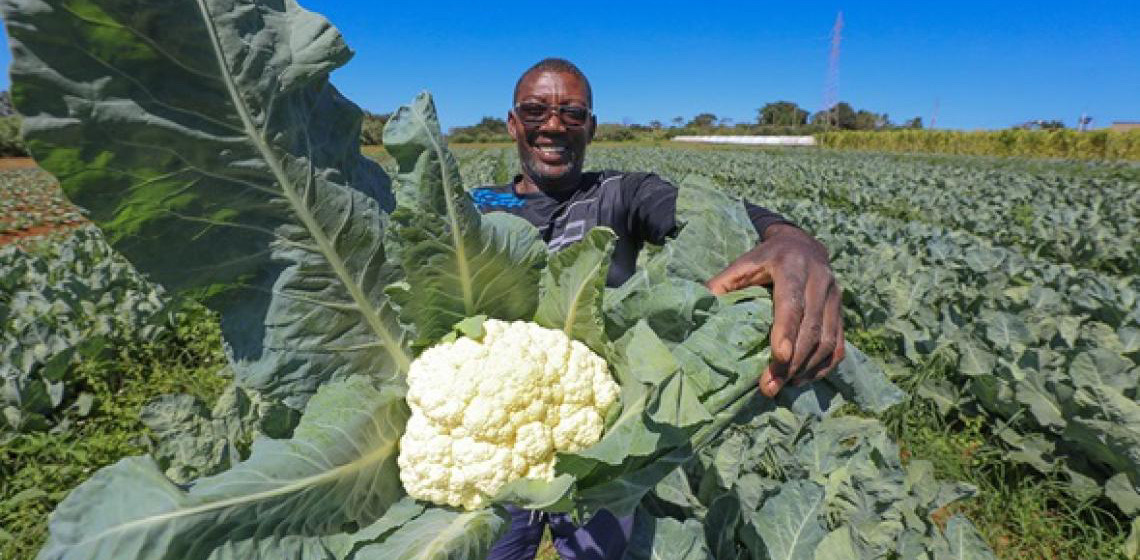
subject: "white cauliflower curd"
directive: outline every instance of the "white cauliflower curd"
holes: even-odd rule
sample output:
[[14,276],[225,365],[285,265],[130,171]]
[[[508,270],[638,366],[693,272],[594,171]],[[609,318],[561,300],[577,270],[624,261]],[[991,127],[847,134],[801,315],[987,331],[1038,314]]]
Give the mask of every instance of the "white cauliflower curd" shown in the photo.
[[417,499],[469,509],[479,508],[506,483],[523,477],[550,480],[554,477],[555,453],[578,451],[600,440],[607,410],[618,400],[619,388],[610,375],[605,361],[580,342],[571,339],[562,332],[524,321],[508,322],[491,319],[483,323],[485,334],[481,341],[465,337],[429,348],[412,363],[408,375],[408,403],[412,413],[400,442],[399,466],[401,480],[408,494]]

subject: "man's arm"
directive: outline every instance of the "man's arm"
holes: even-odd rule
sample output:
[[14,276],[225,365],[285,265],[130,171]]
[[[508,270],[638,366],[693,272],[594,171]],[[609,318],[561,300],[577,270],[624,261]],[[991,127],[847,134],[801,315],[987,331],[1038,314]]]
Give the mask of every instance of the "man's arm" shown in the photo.
[[756,247],[741,256],[705,285],[714,293],[721,294],[752,286],[769,286],[772,291],[774,315],[770,337],[772,361],[760,378],[760,389],[766,396],[774,396],[789,380],[798,385],[827,376],[844,358],[844,336],[841,311],[842,293],[832,273],[826,248],[807,233],[788,223],[777,223],[767,227],[761,234],[762,240]]
[[[707,282],[706,286],[717,295],[751,286],[766,286],[772,289],[774,315],[771,333],[772,361],[760,378],[760,389],[765,395],[774,396],[788,380],[800,384],[829,375],[844,357],[844,339],[841,308],[841,291],[830,269],[828,252],[822,244],[777,213],[746,202],[748,214],[761,239],[760,243]],[[630,231],[641,233],[646,241],[661,244],[666,236],[675,233],[677,188],[655,175],[648,175],[630,191]]]

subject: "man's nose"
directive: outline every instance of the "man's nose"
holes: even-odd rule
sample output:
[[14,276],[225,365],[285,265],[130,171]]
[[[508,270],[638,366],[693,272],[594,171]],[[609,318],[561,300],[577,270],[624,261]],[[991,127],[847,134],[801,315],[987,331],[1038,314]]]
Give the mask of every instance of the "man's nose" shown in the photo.
[[564,132],[566,128],[565,124],[562,120],[561,114],[558,107],[552,107],[539,127],[539,130],[548,131],[559,131]]

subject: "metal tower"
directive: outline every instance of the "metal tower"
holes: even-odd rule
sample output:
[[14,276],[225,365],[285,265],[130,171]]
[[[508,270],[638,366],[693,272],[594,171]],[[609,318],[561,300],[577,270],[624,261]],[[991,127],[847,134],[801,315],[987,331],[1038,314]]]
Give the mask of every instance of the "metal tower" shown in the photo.
[[838,116],[833,113],[836,109],[838,102],[839,67],[841,36],[843,25],[843,18],[841,10],[837,15],[831,34],[828,71],[826,79],[823,100],[823,110],[829,113],[825,126],[831,126]]

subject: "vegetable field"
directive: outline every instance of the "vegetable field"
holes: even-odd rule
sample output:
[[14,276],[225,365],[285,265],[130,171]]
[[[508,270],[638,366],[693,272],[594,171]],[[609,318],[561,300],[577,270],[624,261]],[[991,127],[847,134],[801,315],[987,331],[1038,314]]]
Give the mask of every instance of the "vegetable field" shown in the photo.
[[[719,497],[717,485],[755,488],[745,509],[774,515],[781,508],[828,498],[814,494],[837,476],[834,466],[806,461],[808,449],[843,443],[842,460],[863,474],[847,488],[857,502],[885,492],[892,496],[875,509],[881,521],[925,514],[944,530],[965,531],[945,521],[956,511],[970,518],[998,557],[1124,558],[1135,549],[1138,457],[1137,388],[1140,371],[1140,285],[1127,255],[1135,255],[1138,216],[1137,173],[1129,168],[983,159],[861,155],[821,152],[594,147],[588,168],[650,169],[698,192],[711,188],[778,209],[826,243],[844,288],[847,335],[906,392],[904,400],[874,413],[848,405],[819,423],[788,410],[729,430],[717,450],[690,468],[689,477],[667,478],[644,506],[668,519],[692,519],[677,526],[680,536],[689,522],[729,515],[723,522],[757,531],[766,525],[724,511],[740,494]],[[200,313],[153,316],[165,296],[110,249],[98,231],[88,226],[26,248],[10,244],[0,250],[4,264],[5,455],[14,459],[0,497],[8,505],[2,543],[6,558],[28,556],[40,545],[46,513],[86,471],[66,470],[58,476],[30,475],[48,467],[34,459],[69,462],[38,447],[48,442],[82,447],[76,436],[136,439],[78,459],[98,468],[125,454],[148,450],[168,466],[167,475],[180,482],[223,469],[248,453],[250,433],[274,433],[274,422],[289,424],[289,414],[235,388],[217,392],[230,374],[219,368],[216,317]],[[466,186],[498,183],[517,165],[512,149],[460,149],[458,159]],[[57,200],[57,187],[45,179],[26,187],[29,171],[4,171],[4,181],[37,199]],[[991,502],[1012,499],[1040,524],[1060,525],[1055,532],[988,509]],[[137,348],[156,342],[168,348],[148,373],[138,363],[157,358]],[[844,518],[818,512],[823,531]],[[1043,532],[1047,549],[1017,531]],[[186,410],[198,419],[187,441]],[[928,478],[933,485],[916,495],[913,485]],[[966,484],[939,487],[933,477]],[[108,402],[119,398],[135,404],[119,408]],[[59,201],[65,216],[78,211]],[[379,159],[395,173],[395,160]],[[708,548],[719,559],[730,552]]]
[[[851,338],[873,353],[914,403],[924,403],[944,418],[981,420],[1001,461],[1056,479],[1073,499],[1099,501],[1125,525],[1140,513],[1140,367],[1140,255],[1140,169],[1124,166],[972,158],[899,156],[832,152],[781,152],[616,148],[596,148],[588,161],[588,168],[651,169],[679,183],[711,183],[719,190],[778,209],[817,236],[831,250],[834,267],[845,289],[845,323]],[[471,151],[461,160],[469,180],[477,184],[503,180],[492,172],[515,165],[512,149]]]
[[[592,149],[587,167],[655,171],[680,186],[675,237],[642,253],[635,274],[618,287],[607,284],[617,233],[600,226],[553,253],[534,224],[505,212],[481,213],[466,189],[503,180],[519,165],[510,149],[450,151],[430,94],[423,92],[386,119],[383,159],[360,152],[361,111],[328,81],[353,54],[330,21],[292,2],[86,2],[11,0],[1,5],[13,51],[12,94],[30,152],[82,211],[67,205],[39,171],[10,172],[3,207],[7,241],[0,251],[0,412],[0,555],[48,560],[370,560],[481,560],[505,533],[518,507],[583,523],[613,515],[634,526],[625,560],[1136,558],[1140,535],[1140,284],[1137,280],[1138,172],[1132,167],[779,151]],[[741,198],[782,211],[826,244],[845,290],[846,358],[828,377],[763,397],[756,378],[769,364],[774,301],[762,286],[715,294],[704,283],[759,241]],[[545,145],[539,150],[561,160],[571,148]]]

